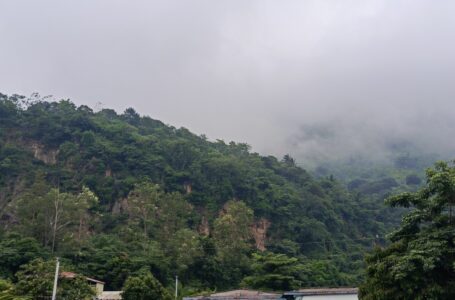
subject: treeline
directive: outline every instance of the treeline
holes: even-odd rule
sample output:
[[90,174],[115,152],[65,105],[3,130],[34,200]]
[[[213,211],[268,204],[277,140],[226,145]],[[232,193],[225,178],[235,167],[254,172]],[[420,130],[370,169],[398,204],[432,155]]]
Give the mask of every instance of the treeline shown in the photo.
[[0,94],[0,211],[1,217],[0,276],[16,283],[20,271],[40,258],[46,261],[58,255],[72,271],[105,281],[109,290],[121,289],[129,277],[149,273],[166,287],[172,287],[174,275],[178,275],[182,284],[181,290],[186,294],[203,290],[219,290],[242,286],[266,289],[289,289],[308,286],[335,286],[358,285],[363,275],[363,254],[394,222],[383,215],[386,211],[381,202],[349,192],[331,176],[314,179],[288,155],[281,160],[251,152],[247,144],[220,141],[212,142],[183,128],[178,129],[146,116],[141,116],[131,108],[120,114],[107,108],[97,112],[86,106],[77,106],[66,100],[54,102]]

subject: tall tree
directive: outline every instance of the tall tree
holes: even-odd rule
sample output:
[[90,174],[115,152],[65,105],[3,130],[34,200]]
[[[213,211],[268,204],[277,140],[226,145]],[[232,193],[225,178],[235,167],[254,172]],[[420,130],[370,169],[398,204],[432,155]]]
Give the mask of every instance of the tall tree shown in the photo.
[[391,244],[384,249],[378,248],[367,258],[367,278],[360,290],[360,299],[372,300],[393,299],[403,300],[420,299],[455,299],[455,293],[455,226],[453,218],[453,206],[455,202],[455,165],[442,162],[438,162],[435,167],[427,171],[427,185],[416,193],[404,193],[390,198],[386,201],[393,206],[410,207],[414,208],[403,218],[400,228],[390,235]]
[[299,263],[297,258],[291,258],[283,254],[267,253],[259,254],[253,254],[252,275],[244,278],[242,282],[242,285],[256,289],[265,290],[279,290],[283,291],[287,290],[296,289],[302,285],[301,277],[304,266]]
[[250,266],[249,255],[252,249],[252,239],[251,226],[253,223],[253,212],[243,201],[229,201],[220,215],[214,222],[213,237],[215,241],[215,246],[217,253],[217,258],[222,265],[224,278],[222,280],[229,286],[236,286],[239,282],[249,270]]
[[70,215],[73,212],[67,208],[71,203],[72,199],[71,195],[64,193],[60,193],[58,189],[52,189],[44,195],[33,195],[34,188],[18,201],[18,213],[23,225],[22,227],[26,231],[32,231],[33,236],[42,241],[44,246],[49,246],[54,253],[59,233],[72,222]]
[[150,222],[158,208],[157,204],[163,196],[163,193],[160,188],[159,185],[148,182],[142,182],[137,184],[136,184],[134,189],[129,193],[128,198],[128,205],[130,213],[131,218],[137,222],[137,223],[142,225],[144,237],[148,239],[149,230],[148,226]]
[[228,256],[235,255],[250,248],[252,236],[250,227],[253,223],[253,212],[243,201],[229,201],[225,206],[219,217],[215,220],[213,234],[218,251],[224,255]]
[[127,279],[123,288],[122,299],[127,300],[170,300],[172,299],[169,293],[161,284],[151,273],[147,272],[138,276],[132,276]]
[[79,243],[81,242],[84,237],[86,237],[93,214],[90,214],[90,209],[94,208],[98,203],[98,198],[88,187],[83,187],[82,191],[77,196],[74,200],[74,213],[78,223],[77,226],[77,239]]
[[41,241],[44,246],[49,246],[53,253],[67,230],[76,233],[78,240],[82,238],[84,227],[89,219],[89,209],[97,204],[97,198],[89,189],[84,187],[81,193],[77,195],[66,193],[62,193],[57,189],[51,189],[46,192],[46,187],[41,184],[35,184],[18,200],[16,209],[21,222],[21,230],[25,233],[30,235]]
[[[23,296],[27,296],[33,299],[47,299],[52,295],[55,267],[55,261],[45,261],[41,259],[37,259],[27,264],[22,266],[20,271],[17,274],[16,294]],[[79,275],[74,278],[60,278],[57,293],[57,299],[78,300],[82,300],[91,299],[94,294],[93,290],[82,276]]]
[[148,237],[151,234],[162,243],[165,243],[179,230],[186,227],[192,208],[186,201],[180,193],[164,193],[161,189],[159,185],[146,181],[137,184],[133,190],[129,193],[128,202],[131,219],[137,224],[142,226],[144,237]]
[[173,237],[169,242],[167,246],[167,250],[169,254],[172,258],[172,264],[174,271],[175,269],[177,273],[181,278],[183,272],[188,270],[189,266],[197,259],[201,256],[202,248],[199,238],[198,233],[189,229],[181,229],[175,233]]
[[16,290],[19,295],[28,295],[36,299],[45,299],[45,297],[50,297],[52,294],[53,283],[55,268],[55,262],[49,261],[45,261],[41,259],[37,259],[27,264],[22,266],[20,271],[16,275],[17,279]]

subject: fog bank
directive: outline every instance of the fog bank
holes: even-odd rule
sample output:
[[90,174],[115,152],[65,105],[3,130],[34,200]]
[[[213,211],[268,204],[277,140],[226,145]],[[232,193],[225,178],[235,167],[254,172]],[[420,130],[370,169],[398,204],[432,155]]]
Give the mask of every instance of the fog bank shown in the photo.
[[131,106],[139,112],[173,125],[186,127],[199,134],[205,134],[212,139],[234,140],[251,144],[254,150],[266,154],[282,155],[290,152],[304,165],[318,160],[339,159],[362,155],[381,159],[395,145],[410,145],[423,151],[450,155],[455,152],[455,143],[450,136],[455,125],[455,55],[455,20],[452,15],[455,8],[454,1],[399,0],[395,1],[328,1],[324,0],[304,1],[120,1],[116,0],[40,1],[1,1],[0,33],[3,45],[0,49],[0,92],[7,93],[54,95],[54,98],[71,98],[75,103],[100,108],[114,108],[119,111]]

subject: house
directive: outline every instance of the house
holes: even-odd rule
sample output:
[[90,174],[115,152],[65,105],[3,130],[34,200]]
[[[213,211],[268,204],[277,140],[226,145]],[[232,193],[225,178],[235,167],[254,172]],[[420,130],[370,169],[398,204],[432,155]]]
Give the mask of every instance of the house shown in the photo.
[[358,288],[316,288],[314,289],[303,289],[295,291],[287,292],[282,295],[280,299],[291,300],[358,300]]
[[[97,295],[99,295],[104,291],[104,287],[105,283],[101,281],[91,278],[83,276],[91,287],[93,288],[96,294]],[[73,279],[77,276],[78,276],[78,274],[71,272],[61,272],[60,275],[60,277],[64,278]]]
[[[120,300],[122,299],[121,295],[122,291],[104,291],[104,287],[105,283],[101,281],[91,278],[83,276],[95,292],[96,294],[95,299],[98,300]],[[74,279],[78,274],[71,272],[61,272],[59,277],[63,278]]]
[[278,299],[280,295],[279,294],[260,292],[262,291],[244,290],[234,290],[230,291],[212,294],[209,296],[187,297],[184,297],[183,300],[274,300]]

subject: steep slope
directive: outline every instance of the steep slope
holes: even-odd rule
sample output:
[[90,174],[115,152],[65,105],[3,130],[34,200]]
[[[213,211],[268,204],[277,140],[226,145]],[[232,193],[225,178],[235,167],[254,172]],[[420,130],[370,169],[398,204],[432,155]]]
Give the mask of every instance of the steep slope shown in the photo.
[[[377,235],[381,236],[390,223],[383,215],[388,213],[381,203],[371,202],[353,196],[332,177],[316,179],[295,164],[291,157],[285,156],[282,160],[250,152],[249,145],[220,141],[212,142],[183,128],[178,129],[146,116],[140,116],[132,108],[119,115],[109,108],[96,112],[85,106],[77,107],[69,101],[52,102],[38,101],[27,103],[23,97],[0,95],[0,209],[5,239],[10,238],[12,232],[17,232],[23,237],[32,236],[46,249],[46,244],[17,224],[21,214],[30,193],[37,193],[37,182],[42,179],[47,191],[56,187],[61,192],[76,195],[85,186],[97,196],[99,204],[89,209],[90,213],[96,213],[96,224],[88,225],[86,238],[76,247],[68,241],[75,238],[72,232],[63,233],[55,248],[89,275],[97,276],[111,283],[111,287],[120,288],[124,279],[107,274],[93,264],[108,264],[104,257],[84,268],[84,260],[94,259],[98,250],[109,244],[107,252],[128,253],[129,273],[139,268],[134,262],[141,261],[144,267],[147,254],[136,254],[135,242],[144,242],[139,237],[131,240],[131,233],[147,221],[133,222],[133,199],[139,193],[138,184],[148,182],[159,185],[164,195],[178,195],[188,207],[189,214],[168,237],[160,239],[159,232],[164,230],[165,221],[153,223],[157,231],[145,231],[146,240],[160,253],[160,262],[147,263],[162,282],[169,283],[172,262],[179,256],[163,249],[165,243],[173,243],[184,230],[191,231],[201,245],[179,274],[194,286],[214,288],[237,286],[242,278],[250,273],[248,260],[252,252],[266,250],[297,257],[307,268],[301,285],[340,285],[355,284],[362,274],[362,252],[371,246]],[[223,252],[218,243],[224,217],[242,215],[230,212],[233,203],[244,203],[253,213],[252,221],[246,225],[251,232],[243,252],[246,260],[243,265],[219,273],[223,260],[216,255]],[[196,270],[203,268],[213,269],[202,274]],[[215,258],[209,267],[207,260],[211,255]],[[316,271],[326,276],[312,276]],[[170,207],[169,213],[179,209]]]

